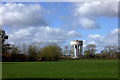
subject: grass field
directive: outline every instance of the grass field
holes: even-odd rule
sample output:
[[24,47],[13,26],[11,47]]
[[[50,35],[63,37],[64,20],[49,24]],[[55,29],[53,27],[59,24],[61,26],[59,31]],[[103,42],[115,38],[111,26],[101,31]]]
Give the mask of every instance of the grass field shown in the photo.
[[3,62],[2,67],[3,73],[2,77],[5,78],[118,78],[118,61],[116,60],[60,60],[62,61],[54,62]]

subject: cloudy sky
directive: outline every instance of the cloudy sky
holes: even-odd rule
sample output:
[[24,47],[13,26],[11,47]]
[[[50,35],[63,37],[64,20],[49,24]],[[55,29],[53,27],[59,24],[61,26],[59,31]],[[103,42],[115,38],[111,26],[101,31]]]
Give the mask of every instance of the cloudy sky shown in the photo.
[[1,21],[0,22],[0,26],[6,31],[9,36],[9,40],[8,41],[13,44],[19,44],[37,42],[55,42],[63,44],[69,45],[70,40],[83,40],[84,42],[84,47],[88,44],[96,44],[98,48],[96,49],[101,50],[104,46],[109,45],[113,45],[118,43],[118,31],[120,31],[120,29],[118,29],[118,3],[116,2],[91,2],[87,3],[83,2],[76,3],[68,2],[33,2],[12,3],[5,3],[5,2],[1,4],[0,9],[0,18],[2,17]]

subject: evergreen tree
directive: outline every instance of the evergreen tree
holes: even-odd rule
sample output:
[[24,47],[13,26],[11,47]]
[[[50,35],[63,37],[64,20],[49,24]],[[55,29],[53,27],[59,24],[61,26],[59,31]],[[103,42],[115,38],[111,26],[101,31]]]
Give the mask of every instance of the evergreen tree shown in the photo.
[[2,47],[1,46],[2,50],[2,54],[9,53],[10,48],[11,50],[10,44],[6,43],[5,44],[5,40],[9,39],[8,38],[8,34],[7,36],[5,31],[0,29],[0,44]]

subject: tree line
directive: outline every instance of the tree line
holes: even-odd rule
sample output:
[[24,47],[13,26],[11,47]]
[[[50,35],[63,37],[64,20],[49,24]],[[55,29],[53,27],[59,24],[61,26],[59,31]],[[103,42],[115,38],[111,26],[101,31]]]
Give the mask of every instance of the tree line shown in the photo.
[[[120,47],[117,45],[110,45],[103,47],[105,48],[98,53],[97,50],[97,48],[95,44],[88,44],[87,46],[86,44],[85,50],[82,52],[80,60],[81,59],[91,59],[89,58],[98,59],[118,59],[120,56]],[[73,53],[72,51],[71,53],[71,49],[70,51],[69,46],[65,46],[64,52],[63,53],[63,57],[67,59],[70,59],[70,57]]]
[[[2,47],[2,55],[1,54],[0,56],[2,56],[2,62],[3,61],[58,61],[60,59],[72,59],[71,54],[72,56],[72,53],[70,49],[69,50],[69,46],[65,46],[63,51],[57,44],[53,44],[45,46],[41,48],[37,47],[38,46],[34,44],[28,45],[23,44],[22,47],[17,47],[19,46],[9,44],[5,42],[8,38],[8,36],[5,32],[4,30],[0,30],[0,43]],[[119,54],[120,50],[120,47],[116,45],[111,45],[113,46],[109,45],[104,47],[104,51],[103,49],[100,53],[97,53],[97,48],[95,44],[88,44],[85,49],[82,55],[81,59],[87,59],[91,58],[98,59],[115,59],[119,58],[120,52]]]
[[5,42],[5,40],[9,39],[8,38],[8,34],[7,36],[5,32],[6,31],[0,30],[0,35],[1,35],[0,37],[2,49],[2,61],[58,61],[59,57],[60,59],[61,54],[61,50],[62,50],[57,44],[53,44],[42,47],[44,48],[39,48],[34,44],[28,46],[24,44],[23,43],[22,47],[14,46],[16,45],[11,45]]
[[27,47],[24,43],[23,46],[21,48],[14,45],[12,45],[10,50],[7,51],[9,52],[4,53],[3,51],[2,56],[2,60],[5,61],[58,61],[59,57],[60,59],[61,53],[61,48],[56,44],[49,45],[42,47],[44,48],[38,48],[36,45],[32,44],[34,45],[30,45]]
[[97,53],[96,45],[94,44],[89,44],[88,46],[87,44],[85,51],[84,52],[84,56],[82,57],[87,58],[93,58],[106,59],[118,59],[120,55],[120,47],[117,45],[111,45],[105,46],[103,50],[100,51],[100,53]]

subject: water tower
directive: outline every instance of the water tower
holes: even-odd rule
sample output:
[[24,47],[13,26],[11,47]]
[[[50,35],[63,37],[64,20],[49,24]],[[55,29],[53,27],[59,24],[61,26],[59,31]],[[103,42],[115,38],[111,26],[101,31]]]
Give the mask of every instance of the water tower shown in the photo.
[[71,51],[72,55],[70,56],[74,59],[80,59],[78,58],[82,57],[83,45],[83,41],[79,41],[78,40],[74,41],[70,41]]

